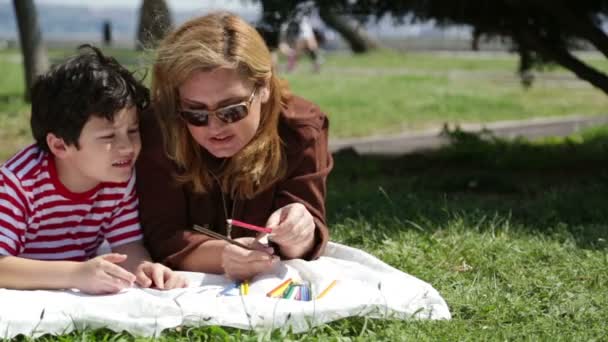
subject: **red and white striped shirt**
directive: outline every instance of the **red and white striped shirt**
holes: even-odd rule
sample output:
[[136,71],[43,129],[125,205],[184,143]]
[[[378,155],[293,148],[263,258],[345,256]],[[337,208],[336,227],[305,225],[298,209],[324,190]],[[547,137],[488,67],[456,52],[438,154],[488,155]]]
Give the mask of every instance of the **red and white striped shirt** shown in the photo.
[[84,193],[72,193],[59,181],[53,157],[32,144],[14,156],[0,168],[0,256],[7,255],[40,260],[63,260],[84,261],[96,256],[97,247],[106,239],[112,248],[121,245],[143,239],[138,216],[138,202],[135,190],[135,175],[123,183],[101,183],[96,187]]

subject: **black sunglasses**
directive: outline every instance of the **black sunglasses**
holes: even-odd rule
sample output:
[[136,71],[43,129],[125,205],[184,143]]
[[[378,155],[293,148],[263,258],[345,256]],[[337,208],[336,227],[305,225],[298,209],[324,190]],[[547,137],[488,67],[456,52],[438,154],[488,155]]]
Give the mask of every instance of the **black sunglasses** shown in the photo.
[[219,119],[225,123],[233,123],[244,119],[249,113],[250,107],[253,101],[257,88],[256,86],[248,99],[248,100],[235,104],[230,105],[213,110],[179,110],[180,117],[193,126],[207,126],[209,123],[209,119],[210,115],[214,115]]

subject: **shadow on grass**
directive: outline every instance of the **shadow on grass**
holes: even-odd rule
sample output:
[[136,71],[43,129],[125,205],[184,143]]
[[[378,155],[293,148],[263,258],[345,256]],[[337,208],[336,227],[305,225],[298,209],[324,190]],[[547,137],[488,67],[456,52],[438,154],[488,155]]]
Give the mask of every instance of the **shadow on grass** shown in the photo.
[[[350,150],[335,154],[335,166],[328,183],[328,217],[330,224],[343,223],[353,219],[361,219],[373,226],[378,238],[397,229],[416,229],[434,232],[458,220],[465,226],[480,230],[494,229],[497,225],[523,231],[546,234],[556,238],[572,237],[580,247],[593,249],[606,247],[608,220],[608,128],[604,127],[586,131],[583,135],[562,139],[556,139],[533,143],[522,140],[508,141],[496,138],[487,133],[471,134],[458,131],[447,132],[452,142],[449,146],[433,152],[410,154],[398,157],[362,156]],[[351,236],[355,240],[361,237]]]

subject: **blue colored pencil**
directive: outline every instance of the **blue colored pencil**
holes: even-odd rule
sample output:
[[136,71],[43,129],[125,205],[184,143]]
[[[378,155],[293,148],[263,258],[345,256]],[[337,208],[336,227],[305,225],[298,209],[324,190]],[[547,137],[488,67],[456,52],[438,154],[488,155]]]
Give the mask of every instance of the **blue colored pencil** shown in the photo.
[[301,290],[301,300],[304,301],[310,301],[310,288],[308,284],[306,283],[302,285]]
[[234,282],[229,284],[217,295],[219,296],[223,296],[227,294],[230,291],[234,289],[238,286],[238,283],[236,282]]

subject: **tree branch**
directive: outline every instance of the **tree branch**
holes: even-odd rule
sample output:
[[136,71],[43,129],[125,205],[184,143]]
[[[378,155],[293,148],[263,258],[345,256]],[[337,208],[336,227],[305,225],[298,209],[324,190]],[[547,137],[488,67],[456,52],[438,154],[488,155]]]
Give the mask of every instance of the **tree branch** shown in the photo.
[[520,37],[525,45],[535,50],[549,59],[553,60],[573,72],[580,78],[587,81],[607,94],[608,94],[608,76],[600,71],[586,64],[573,55],[566,49],[555,44],[551,44],[534,32],[530,30],[523,30]]
[[589,17],[584,17],[579,15],[575,15],[572,11],[566,8],[563,4],[558,1],[534,0],[532,1],[541,9],[549,13],[559,20],[560,25],[569,26],[572,30],[588,40],[590,42],[603,54],[608,58],[608,37],[602,30],[592,23]]

